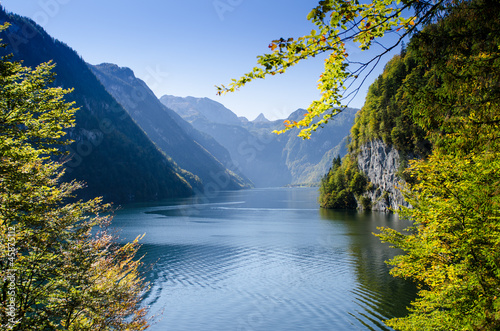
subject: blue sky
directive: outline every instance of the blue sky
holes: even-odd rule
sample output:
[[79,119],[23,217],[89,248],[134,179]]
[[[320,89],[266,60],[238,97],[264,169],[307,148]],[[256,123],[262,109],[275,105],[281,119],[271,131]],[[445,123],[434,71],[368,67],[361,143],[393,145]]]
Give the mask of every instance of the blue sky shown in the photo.
[[[143,79],[159,97],[165,94],[180,96],[208,97],[222,103],[238,115],[253,119],[261,112],[270,119],[285,118],[297,108],[305,108],[320,95],[315,86],[323,67],[323,58],[318,58],[299,64],[285,74],[253,82],[238,92],[217,97],[214,85],[225,84],[247,72],[256,64],[256,56],[267,52],[270,41],[282,37],[298,37],[310,31],[314,27],[306,18],[309,11],[318,4],[316,0],[142,0],[0,0],[6,10],[31,18],[44,27],[49,34],[71,46],[90,64],[109,62],[131,68],[139,78]],[[357,98],[350,105],[359,109],[362,105],[369,84],[364,84]],[[349,53],[361,59],[366,55],[357,49],[351,49]],[[372,82],[383,68],[383,63],[368,81]]]

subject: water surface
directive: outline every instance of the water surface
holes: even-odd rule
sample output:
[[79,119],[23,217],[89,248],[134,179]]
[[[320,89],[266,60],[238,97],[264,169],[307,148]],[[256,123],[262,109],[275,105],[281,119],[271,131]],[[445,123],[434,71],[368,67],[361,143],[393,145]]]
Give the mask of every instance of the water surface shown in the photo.
[[122,229],[121,237],[130,240],[145,232],[142,251],[146,254],[145,263],[155,263],[148,275],[151,287],[145,302],[157,316],[157,322],[150,330],[170,330],[174,331],[213,330],[391,330],[382,323],[387,318],[404,315],[408,304],[414,297],[415,290],[411,284],[390,276],[385,262],[397,253],[372,235],[380,225],[402,230],[410,224],[390,214],[319,210],[317,203],[317,189],[280,189],[260,189],[219,193],[210,198],[174,200],[160,204],[130,206],[118,212],[114,220],[114,226]]

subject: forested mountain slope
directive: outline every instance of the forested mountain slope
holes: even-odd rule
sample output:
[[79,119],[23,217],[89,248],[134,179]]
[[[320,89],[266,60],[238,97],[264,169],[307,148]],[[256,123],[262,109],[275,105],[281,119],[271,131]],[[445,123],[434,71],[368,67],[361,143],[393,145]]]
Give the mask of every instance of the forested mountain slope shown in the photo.
[[[90,67],[109,92],[128,112],[135,121],[147,134],[154,143],[180,166],[200,178],[204,186],[210,184],[211,190],[215,187],[220,190],[231,190],[251,187],[251,183],[247,180],[229,170],[224,166],[231,163],[229,153],[214,140],[200,133],[173,111],[164,106],[144,82],[136,77],[130,68],[121,68],[113,64],[101,64]],[[208,151],[213,150],[215,155],[222,155],[221,162]]]
[[199,181],[191,174],[181,169],[169,158],[159,151],[123,108],[105,89],[78,54],[66,45],[49,36],[42,28],[29,19],[16,15],[7,13],[0,8],[0,22],[10,22],[11,26],[1,37],[8,46],[1,50],[2,54],[14,54],[14,60],[22,60],[25,65],[33,67],[43,62],[52,61],[57,64],[55,85],[67,88],[74,88],[74,92],[67,98],[75,102],[75,106],[80,107],[76,114],[76,127],[69,132],[70,138],[75,141],[69,148],[70,153],[66,160],[66,180],[74,179],[86,181],[88,187],[79,193],[80,198],[102,196],[108,201],[121,202],[139,201],[188,196],[193,193],[193,186],[201,188]]
[[415,62],[411,55],[404,49],[400,54],[387,63],[383,72],[370,87],[363,107],[358,113],[350,134],[349,152],[342,161],[336,160],[322,181],[320,201],[322,207],[329,208],[360,208],[384,211],[390,208],[397,209],[399,205],[407,205],[400,190],[406,178],[403,172],[407,165],[409,160],[423,157],[431,151],[431,144],[425,137],[425,131],[414,122],[403,87],[403,82],[415,67]]

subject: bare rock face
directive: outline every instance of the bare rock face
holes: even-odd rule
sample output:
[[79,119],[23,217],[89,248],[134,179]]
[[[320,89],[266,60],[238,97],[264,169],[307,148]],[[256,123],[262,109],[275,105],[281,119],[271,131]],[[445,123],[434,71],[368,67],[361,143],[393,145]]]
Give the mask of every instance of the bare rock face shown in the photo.
[[[391,146],[378,139],[369,142],[361,147],[358,156],[358,165],[361,171],[366,174],[372,184],[371,189],[363,195],[370,198],[372,202],[372,210],[377,211],[381,211],[398,210],[400,206],[410,207],[404,199],[400,189],[405,182],[398,176],[398,173],[403,156],[402,153]],[[406,158],[417,158],[413,155],[406,155]]]

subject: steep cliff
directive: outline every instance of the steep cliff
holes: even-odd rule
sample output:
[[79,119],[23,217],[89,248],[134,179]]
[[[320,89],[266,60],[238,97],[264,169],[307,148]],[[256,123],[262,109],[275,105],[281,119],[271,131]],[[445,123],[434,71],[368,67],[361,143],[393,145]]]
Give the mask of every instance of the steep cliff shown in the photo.
[[414,67],[413,60],[406,57],[404,50],[401,55],[394,57],[386,66],[384,71],[370,87],[363,107],[358,113],[350,133],[349,152],[342,161],[334,160],[332,166],[322,181],[320,189],[320,203],[322,207],[336,209],[369,209],[379,211],[398,210],[400,206],[408,206],[403,197],[401,189],[404,184],[404,172],[409,160],[424,157],[430,152],[431,146],[422,128],[414,123],[411,111],[408,106],[407,97],[402,87],[405,79],[412,71]]
[[[385,144],[382,140],[376,139],[362,145],[357,156],[357,163],[360,170],[367,176],[368,180],[371,184],[369,189],[362,195],[371,199],[371,210],[379,211],[396,210],[401,206],[410,206],[405,200],[400,189],[405,184],[398,174],[404,167],[408,158],[417,158],[415,154],[407,155],[390,145]],[[363,208],[362,204],[359,201],[358,208]]]

